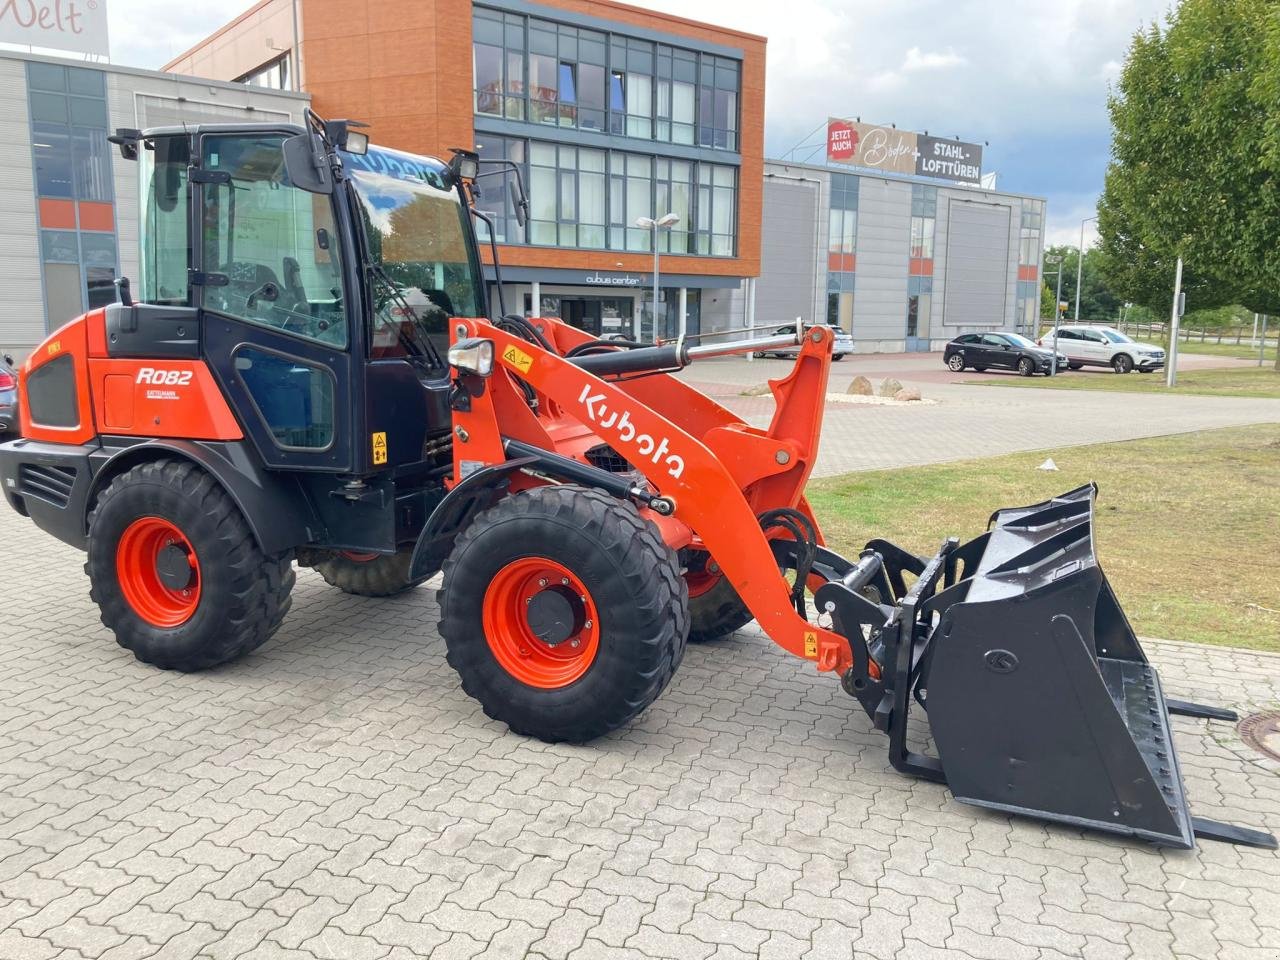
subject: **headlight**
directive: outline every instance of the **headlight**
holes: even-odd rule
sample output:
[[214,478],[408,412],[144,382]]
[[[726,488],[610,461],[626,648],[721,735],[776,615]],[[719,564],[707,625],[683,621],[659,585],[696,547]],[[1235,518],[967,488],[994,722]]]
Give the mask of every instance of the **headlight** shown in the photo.
[[492,373],[494,356],[494,344],[492,340],[480,338],[468,338],[458,341],[449,348],[447,356],[449,365],[465,373],[486,377]]

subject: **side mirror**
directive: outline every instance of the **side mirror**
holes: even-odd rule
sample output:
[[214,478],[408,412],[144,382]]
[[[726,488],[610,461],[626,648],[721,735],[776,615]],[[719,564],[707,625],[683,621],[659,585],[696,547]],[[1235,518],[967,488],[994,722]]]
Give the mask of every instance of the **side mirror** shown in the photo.
[[5,353],[3,356],[3,360],[8,366],[13,367],[15,363],[11,354]]
[[285,139],[282,147],[286,172],[292,185],[307,192],[326,195],[332,194],[334,188],[332,172],[329,165],[325,148],[319,137],[313,133],[304,133]]
[[510,198],[518,225],[522,228],[526,226],[528,202],[513,180],[508,183]]

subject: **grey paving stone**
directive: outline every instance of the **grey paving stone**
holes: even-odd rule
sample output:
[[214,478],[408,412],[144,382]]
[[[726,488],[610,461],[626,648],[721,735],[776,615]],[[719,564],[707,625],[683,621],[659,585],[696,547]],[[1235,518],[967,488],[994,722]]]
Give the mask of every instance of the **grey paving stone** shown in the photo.
[[[960,805],[940,786],[904,780],[887,766],[883,742],[833,681],[779,652],[753,626],[720,643],[690,648],[670,689],[633,726],[593,746],[550,747],[506,734],[462,694],[444,660],[430,588],[378,602],[345,596],[303,571],[292,611],[278,636],[245,661],[203,674],[179,675],[145,668],[111,642],[86,597],[80,557],[0,508],[0,536],[9,562],[0,595],[11,625],[0,654],[0,959],[71,957],[292,960],[303,958],[540,957],[546,960],[683,957],[731,960],[795,957],[936,958],[1125,960],[1170,955],[1197,960],[1274,960],[1280,952],[1280,860],[1273,854],[1208,843],[1191,855],[983,813]],[[1197,814],[1280,829],[1280,767],[1255,759],[1230,726],[1174,720],[1193,808]],[[1248,711],[1280,703],[1280,656],[1216,649],[1208,670],[1201,647],[1148,642],[1171,696],[1191,696]]]

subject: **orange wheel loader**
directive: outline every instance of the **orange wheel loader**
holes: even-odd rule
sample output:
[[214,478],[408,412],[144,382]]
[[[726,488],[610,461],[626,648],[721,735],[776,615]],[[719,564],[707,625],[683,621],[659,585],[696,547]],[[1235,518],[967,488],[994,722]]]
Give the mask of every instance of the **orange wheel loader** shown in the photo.
[[[660,695],[681,663],[687,641],[722,637],[753,619],[776,644],[838,682],[887,739],[894,768],[947,785],[962,802],[1189,848],[1197,836],[1275,847],[1270,835],[1194,818],[1187,810],[1169,715],[1228,716],[1226,711],[1168,700],[1094,557],[1092,486],[1032,506],[996,511],[986,532],[966,543],[948,540],[929,558],[875,539],[852,561],[829,550],[803,492],[816,456],[833,344],[829,328],[700,344],[603,341],[554,319],[525,318],[487,305],[475,226],[484,161],[460,150],[447,162],[373,147],[348,123],[308,115],[306,125],[226,125],[119,131],[113,140],[142,175],[141,258],[136,285],[120,280],[118,302],[69,322],[26,358],[21,370],[23,438],[0,446],[0,482],[9,505],[55,537],[86,551],[91,595],[120,644],[142,661],[172,670],[199,670],[246,655],[270,638],[288,614],[295,561],[347,592],[384,597],[442,574],[439,630],[464,691],[517,733],[552,741],[588,741],[628,723]],[[705,357],[796,349],[795,367],[770,385],[777,406],[767,430],[755,428],[670,374]],[[934,752],[915,753],[906,736],[910,718],[927,719]]]

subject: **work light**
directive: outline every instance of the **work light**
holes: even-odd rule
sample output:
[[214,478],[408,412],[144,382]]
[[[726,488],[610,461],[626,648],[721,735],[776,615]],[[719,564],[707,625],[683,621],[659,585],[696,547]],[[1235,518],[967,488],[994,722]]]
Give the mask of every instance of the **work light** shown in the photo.
[[447,356],[449,365],[465,373],[486,377],[492,373],[494,356],[494,344],[492,340],[483,338],[467,338],[458,341],[449,348]]

